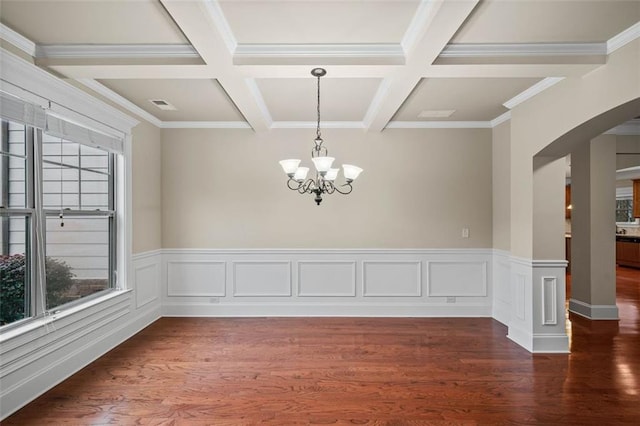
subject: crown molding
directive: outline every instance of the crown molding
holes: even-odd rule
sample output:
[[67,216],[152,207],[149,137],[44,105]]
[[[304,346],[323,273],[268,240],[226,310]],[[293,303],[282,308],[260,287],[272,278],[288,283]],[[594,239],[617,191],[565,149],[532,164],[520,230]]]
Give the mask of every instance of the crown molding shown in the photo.
[[564,77],[547,77],[517,95],[504,103],[503,104],[506,108],[511,109],[520,104],[540,93],[545,90],[551,87],[564,79]]
[[238,44],[233,55],[233,62],[237,65],[251,65],[267,63],[271,64],[279,62],[285,62],[295,59],[322,60],[324,64],[341,64],[346,61],[362,65],[364,61],[369,60],[376,65],[403,65],[405,61],[404,51],[400,44],[384,43],[376,44]]
[[201,58],[196,50],[189,44],[106,44],[43,44],[36,46],[36,58],[89,58],[91,59],[100,58]]
[[617,126],[605,132],[605,134],[623,136],[631,136],[640,135],[640,119],[634,119]]
[[640,176],[640,167],[638,166],[634,166],[636,167],[633,167],[622,169],[616,171],[616,180],[629,180],[638,179]]
[[386,129],[466,129],[481,128],[483,129],[492,128],[492,123],[489,121],[392,121],[387,124]]
[[248,122],[241,121],[163,121],[159,127],[163,129],[252,129]]
[[[314,129],[318,126],[316,121],[311,122],[297,121],[273,121],[270,127],[272,129]],[[365,124],[360,121],[323,121],[321,127],[324,129],[365,129]]]
[[11,44],[22,51],[30,56],[35,56],[36,50],[36,44],[32,41],[13,30],[0,22],[0,38],[5,41]]
[[493,43],[479,44],[448,44],[439,55],[443,58],[467,58],[490,57],[516,57],[555,56],[572,56],[607,55],[607,43],[507,43],[501,44]]
[[490,121],[491,127],[494,128],[499,125],[511,119],[511,113],[512,112],[508,111]]
[[613,37],[606,42],[607,54],[610,54],[623,47],[627,44],[639,38],[640,38],[640,22],[637,23]]
[[114,107],[103,102],[79,88],[72,85],[42,69],[9,52],[4,49],[0,49],[0,63],[2,63],[2,80],[27,92],[36,93],[41,97],[71,111],[83,111],[79,115],[127,134],[139,121]]
[[204,9],[207,11],[215,26],[220,33],[229,53],[233,55],[238,45],[237,41],[223,12],[218,1],[216,0],[208,0],[204,1]]
[[108,99],[132,113],[144,119],[157,127],[161,127],[162,121],[153,115],[149,113],[107,87],[93,79],[85,78],[75,80],[83,85]]

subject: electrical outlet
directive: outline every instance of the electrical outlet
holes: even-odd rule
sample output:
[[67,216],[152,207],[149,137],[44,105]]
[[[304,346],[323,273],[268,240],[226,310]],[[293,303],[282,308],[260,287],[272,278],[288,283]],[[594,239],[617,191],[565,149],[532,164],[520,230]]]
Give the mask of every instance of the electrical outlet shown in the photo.
[[463,229],[462,227],[462,238],[469,238],[470,231],[468,227],[464,227]]
[[446,300],[447,303],[455,303],[456,301],[456,297],[447,297]]
[[213,298],[210,298],[210,303],[213,304],[218,304],[219,302],[219,298],[215,297],[211,297]]

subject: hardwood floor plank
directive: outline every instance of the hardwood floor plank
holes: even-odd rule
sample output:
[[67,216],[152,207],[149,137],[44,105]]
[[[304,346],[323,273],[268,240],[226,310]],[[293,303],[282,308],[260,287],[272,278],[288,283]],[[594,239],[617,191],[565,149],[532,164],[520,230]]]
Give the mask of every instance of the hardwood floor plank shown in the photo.
[[371,425],[473,425],[480,424],[557,425],[562,424],[591,425],[638,424],[640,410],[640,271],[619,268],[617,286],[621,321],[592,321],[568,314],[572,353],[568,355],[532,355],[505,337],[506,327],[488,318],[162,318],[4,421],[2,425],[255,425],[360,424]]

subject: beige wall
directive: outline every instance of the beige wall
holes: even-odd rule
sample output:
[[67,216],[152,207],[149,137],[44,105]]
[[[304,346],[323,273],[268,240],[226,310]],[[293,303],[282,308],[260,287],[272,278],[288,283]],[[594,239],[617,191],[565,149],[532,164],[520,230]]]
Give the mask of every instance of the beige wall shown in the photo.
[[[381,133],[367,133],[360,130],[324,130],[323,137],[331,155],[337,158],[336,163],[352,163],[365,168],[350,196],[335,195],[326,197],[321,206],[316,206],[311,195],[300,195],[286,188],[286,178],[277,161],[287,158],[301,158],[306,166],[311,166],[310,155],[314,133],[313,129],[277,130],[258,135],[250,130],[164,129],[162,135],[162,248],[455,248],[492,246],[491,131],[474,129],[386,130]],[[469,226],[471,239],[463,239],[460,234],[464,226]]]
[[105,103],[135,118],[141,122],[132,129],[132,210],[132,252],[135,254],[162,248],[161,241],[161,218],[162,214],[161,195],[161,136],[162,130],[139,117],[96,92],[72,79],[65,79],[66,82],[86,92]]
[[145,121],[143,121],[133,129],[132,140],[132,171],[133,179],[132,183],[133,225],[133,253],[139,253],[161,248],[161,181],[161,130]]
[[510,120],[493,129],[492,153],[493,215],[493,247],[497,249],[506,250],[510,250]]
[[[529,258],[533,257],[533,157],[542,150],[544,155],[562,157],[579,144],[585,143],[608,129],[631,118],[638,113],[636,102],[640,97],[640,40],[636,40],[610,55],[607,64],[580,78],[568,78],[542,93],[519,105],[512,110],[511,131],[511,250],[514,255]],[[564,178],[554,184],[564,186]],[[549,259],[547,255],[539,253],[542,258]],[[626,105],[626,108],[616,109],[619,105]],[[562,216],[563,208],[556,213]]]

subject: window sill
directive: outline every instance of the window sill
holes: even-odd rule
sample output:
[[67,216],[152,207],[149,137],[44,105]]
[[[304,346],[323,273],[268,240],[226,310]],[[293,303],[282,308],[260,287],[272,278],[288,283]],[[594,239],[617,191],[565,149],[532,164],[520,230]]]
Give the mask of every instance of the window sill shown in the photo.
[[16,338],[40,328],[45,328],[49,325],[106,302],[133,291],[132,289],[126,289],[124,290],[113,290],[103,295],[69,307],[48,315],[32,319],[24,319],[24,324],[11,327],[4,331],[0,331],[0,344]]

